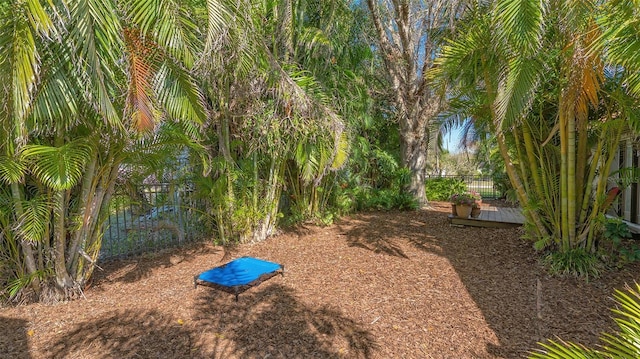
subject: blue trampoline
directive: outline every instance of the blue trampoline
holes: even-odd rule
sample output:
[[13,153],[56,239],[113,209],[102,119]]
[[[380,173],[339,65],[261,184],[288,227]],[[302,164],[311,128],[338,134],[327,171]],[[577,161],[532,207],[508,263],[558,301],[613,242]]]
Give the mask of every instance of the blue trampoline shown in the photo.
[[241,257],[223,265],[206,271],[194,277],[194,286],[201,285],[210,287],[230,293],[235,294],[236,302],[240,293],[269,279],[278,274],[284,274],[284,266],[280,264],[251,257]]

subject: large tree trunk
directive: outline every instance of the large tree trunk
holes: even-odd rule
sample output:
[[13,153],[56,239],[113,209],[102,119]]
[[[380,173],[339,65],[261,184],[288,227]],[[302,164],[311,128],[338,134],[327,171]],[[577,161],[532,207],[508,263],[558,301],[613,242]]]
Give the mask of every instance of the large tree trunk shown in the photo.
[[410,115],[400,117],[400,133],[401,155],[402,165],[410,171],[410,181],[405,189],[409,193],[417,200],[420,205],[426,205],[428,201],[425,190],[425,186],[428,150],[430,137],[429,127],[431,120],[435,117],[442,107],[441,101],[434,94],[434,98],[425,106],[422,101],[410,104],[400,98],[396,101],[403,108],[400,113]]
[[451,28],[462,8],[460,0],[435,0],[420,2],[394,0],[390,1],[366,0],[377,35],[379,45],[377,49],[385,65],[386,76],[393,89],[394,104],[400,128],[402,165],[410,170],[411,180],[406,190],[422,205],[427,203],[424,186],[429,140],[429,127],[443,108],[444,103],[442,93],[433,89],[426,75],[433,66],[433,62],[442,41],[442,29]]
[[424,186],[425,180],[425,175],[427,160],[427,155],[428,139],[426,139],[418,133],[401,133],[401,147],[402,163],[410,170],[410,181],[407,186],[406,190],[421,204],[426,204],[427,200]]

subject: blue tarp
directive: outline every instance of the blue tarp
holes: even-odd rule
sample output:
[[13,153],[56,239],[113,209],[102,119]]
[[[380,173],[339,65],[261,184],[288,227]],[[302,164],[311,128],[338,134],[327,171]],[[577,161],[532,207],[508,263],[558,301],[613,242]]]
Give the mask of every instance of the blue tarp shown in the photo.
[[279,264],[251,257],[241,257],[230,262],[222,266],[211,269],[200,274],[196,279],[226,287],[231,287],[247,285],[257,280],[263,275],[275,272],[284,268]]

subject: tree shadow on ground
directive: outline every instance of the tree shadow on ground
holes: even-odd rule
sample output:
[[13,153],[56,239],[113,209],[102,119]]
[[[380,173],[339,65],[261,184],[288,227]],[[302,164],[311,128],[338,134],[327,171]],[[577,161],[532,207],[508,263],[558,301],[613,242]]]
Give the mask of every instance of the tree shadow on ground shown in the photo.
[[[102,268],[94,270],[94,276],[89,286],[95,286],[98,291],[102,282],[113,282],[134,283],[150,277],[155,268],[163,268],[172,266],[182,262],[188,262],[194,259],[196,255],[211,254],[219,254],[223,251],[219,248],[204,242],[194,243],[184,247],[178,247],[150,253],[128,259],[98,263]],[[226,257],[228,252],[226,249],[222,257]]]
[[[191,318],[178,318],[175,314],[154,310],[114,310],[92,319],[75,323],[56,338],[45,356],[55,358],[79,357],[102,358],[313,358],[369,358],[376,347],[373,335],[357,323],[343,315],[337,310],[326,307],[312,308],[295,299],[292,289],[280,285],[263,283],[260,287],[242,294],[237,303],[232,295],[207,288],[198,289]],[[0,349],[5,349],[2,345],[4,339],[0,339]],[[26,345],[25,339],[20,345]]]
[[27,328],[27,324],[24,320],[2,317],[0,315],[0,356],[18,359],[26,359],[30,358]]
[[[338,226],[346,237],[349,246],[356,247],[369,250],[373,252],[408,259],[407,255],[402,248],[405,243],[410,243],[414,246],[422,250],[432,252],[438,252],[439,248],[435,239],[425,232],[425,224],[424,219],[416,216],[407,216],[406,220],[401,223],[391,218],[399,218],[397,215],[393,216],[387,216],[390,213],[380,212],[369,214],[363,214],[358,216],[359,220],[354,219],[350,222],[358,222],[362,225],[346,228],[338,224]],[[398,228],[403,230],[398,234]],[[419,213],[417,212],[406,212],[409,213]]]
[[292,289],[278,284],[264,285],[259,289],[241,294],[238,302],[233,301],[233,296],[222,292],[206,289],[199,291],[193,320],[196,327],[203,332],[204,342],[199,344],[207,357],[272,358],[338,358],[342,357],[359,358],[369,358],[375,349],[376,345],[373,335],[356,322],[348,318],[335,309],[324,306],[317,308],[310,307],[297,300]]
[[[581,280],[556,278],[548,276],[539,263],[539,256],[528,241],[518,239],[523,233],[521,229],[496,229],[467,227],[461,228],[449,226],[446,212],[425,214],[425,211],[409,212],[404,216],[377,213],[373,216],[359,215],[350,228],[340,228],[349,245],[367,249],[373,252],[412,260],[406,250],[409,246],[444,257],[453,267],[465,288],[482,313],[485,321],[498,338],[499,345],[487,342],[487,353],[492,356],[508,358],[524,357],[537,346],[537,342],[556,336],[590,346],[596,346],[602,331],[613,328],[609,308],[614,304],[610,299],[614,288],[623,288],[625,283],[632,283],[637,266],[623,273],[612,273],[600,279],[587,283]],[[395,228],[402,228],[402,233],[391,233]],[[442,227],[449,228],[443,236]],[[397,218],[403,218],[403,223],[398,223]]]
[[187,358],[192,357],[193,343],[193,333],[182,325],[171,315],[154,310],[139,311],[130,309],[110,312],[92,320],[78,323],[59,336],[47,354],[48,357],[59,358],[81,357],[104,358]]

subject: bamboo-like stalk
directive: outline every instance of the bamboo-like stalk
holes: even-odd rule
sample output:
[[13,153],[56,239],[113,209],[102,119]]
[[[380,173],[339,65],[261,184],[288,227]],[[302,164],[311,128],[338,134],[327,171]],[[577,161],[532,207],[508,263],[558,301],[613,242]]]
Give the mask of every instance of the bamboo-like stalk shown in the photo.
[[576,238],[576,202],[577,198],[576,193],[577,190],[576,185],[576,125],[575,116],[571,114],[568,114],[567,123],[567,168],[566,172],[567,192],[567,210],[566,214],[568,229],[569,230],[568,235],[569,245],[572,249],[575,244]]
[[[488,67],[486,63],[486,59],[482,57],[483,67],[483,73],[488,99],[491,104],[491,114],[497,143],[499,151],[504,161],[507,174],[512,185],[515,190],[521,204],[527,204],[529,200],[521,179],[516,170],[510,158],[503,129],[502,128],[502,123],[497,121],[498,118],[495,107],[496,94],[494,85],[488,72]],[[548,231],[541,220],[537,212],[531,211],[525,211],[524,216],[532,221],[540,238],[548,237]]]
[[[582,204],[585,197],[587,198],[591,195],[587,189],[588,183],[585,187],[587,168],[590,167],[587,162],[589,161],[588,146],[587,119],[587,114],[582,114],[576,122],[577,145],[575,173],[576,203],[578,205]],[[575,213],[578,217],[582,210],[582,206],[578,206]],[[582,221],[578,220],[578,224],[582,223]],[[592,161],[592,165],[596,163]]]
[[523,121],[522,129],[523,133],[523,138],[529,166],[529,172],[534,185],[536,197],[538,199],[542,198],[544,194],[542,183],[540,176],[539,169],[535,164],[539,162],[536,159],[536,151],[533,142],[530,126],[528,121]]
[[[115,185],[119,170],[119,165],[122,161],[121,157],[109,162],[110,166],[103,166],[110,171],[105,177],[96,191],[96,195],[93,205],[100,209],[94,212],[98,213],[93,217],[89,227],[90,230],[89,239],[86,244],[87,248],[94,248],[95,252],[89,254],[94,262],[99,255],[100,243],[102,236],[102,230],[104,222],[110,214],[109,207],[111,199],[115,190]],[[84,264],[87,259],[81,255],[76,268],[76,281],[83,285],[86,281],[90,279],[95,266],[90,264],[87,271],[83,273],[84,268]]]
[[80,196],[80,202],[78,210],[78,214],[82,214],[82,223],[79,229],[75,231],[67,253],[67,269],[70,273],[77,264],[79,254],[78,250],[80,246],[81,241],[86,238],[88,226],[91,217],[95,215],[93,206],[87,206],[90,202],[95,189],[94,185],[95,181],[95,174],[98,157],[98,152],[94,151],[90,160],[86,168],[81,187]]
[[602,139],[598,141],[596,149],[595,149],[587,177],[585,185],[584,195],[583,196],[580,210],[580,214],[578,219],[578,223],[584,223],[586,219],[589,207],[590,207],[590,196],[593,186],[593,181],[594,181],[600,159],[601,154],[603,145]]
[[[612,165],[624,126],[621,124],[616,130],[613,137],[613,140],[609,142],[607,159],[599,172],[602,173],[609,173]],[[603,196],[606,188],[606,176],[601,176],[596,190],[596,198],[599,198]],[[597,216],[599,213],[600,202],[596,201],[594,204],[594,208],[589,219],[589,223],[593,223],[597,220]],[[595,249],[594,230],[589,230],[586,244],[586,248],[590,248]]]
[[[516,191],[520,202],[524,204],[528,203],[529,200],[521,179],[516,170],[509,156],[504,134],[502,130],[498,129],[496,131],[496,139],[502,156],[505,162],[505,168],[512,185]],[[525,216],[531,219],[540,237],[543,238],[548,236],[548,232],[546,228],[543,224],[537,212],[533,211],[525,211]]]
[[561,201],[560,206],[561,236],[561,251],[566,252],[570,249],[569,232],[569,222],[566,215],[568,211],[568,202],[569,198],[568,191],[568,148],[568,118],[565,100],[563,96],[560,100],[559,129],[560,141],[560,153],[561,157],[560,174],[560,197]]
[[[527,195],[531,194],[531,189],[529,185],[527,178],[529,178],[527,169],[525,161],[521,160],[525,158],[522,153],[522,145],[519,136],[519,132],[517,129],[513,128],[511,132],[515,143],[515,147],[517,155],[521,178],[526,179],[523,181],[524,189]],[[526,153],[526,148],[525,151]]]

